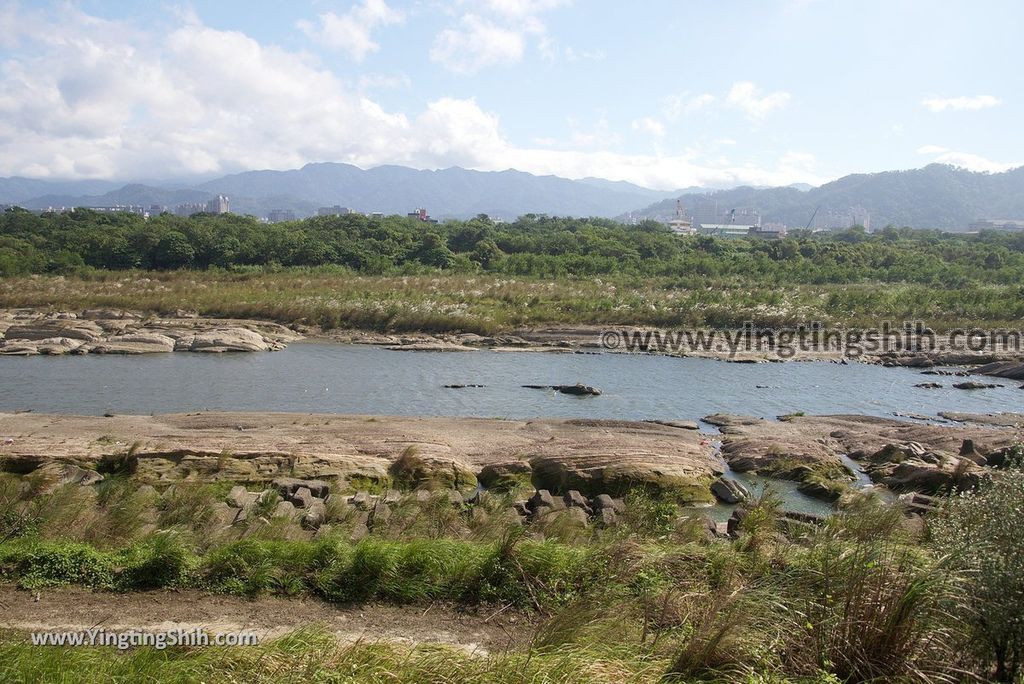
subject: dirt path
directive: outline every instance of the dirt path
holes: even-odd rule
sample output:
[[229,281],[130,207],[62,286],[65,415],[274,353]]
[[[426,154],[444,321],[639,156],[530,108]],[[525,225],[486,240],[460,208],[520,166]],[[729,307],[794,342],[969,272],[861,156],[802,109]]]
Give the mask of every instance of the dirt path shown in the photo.
[[109,631],[134,629],[149,632],[202,628],[212,634],[247,631],[258,635],[261,642],[278,637],[300,628],[319,626],[331,631],[343,642],[389,642],[411,644],[431,643],[451,645],[481,655],[523,646],[528,643],[534,631],[534,616],[493,607],[477,611],[460,611],[446,605],[414,606],[366,605],[354,607],[340,607],[313,599],[264,597],[253,599],[191,591],[159,591],[119,594],[72,587],[44,589],[38,592],[21,590],[9,585],[0,585],[0,628],[24,632],[86,630],[99,627]]

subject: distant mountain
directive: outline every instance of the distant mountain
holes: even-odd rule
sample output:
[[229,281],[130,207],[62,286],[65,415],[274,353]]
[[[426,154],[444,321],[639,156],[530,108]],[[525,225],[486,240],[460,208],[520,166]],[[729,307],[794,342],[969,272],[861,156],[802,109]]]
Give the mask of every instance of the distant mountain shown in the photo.
[[212,194],[227,194],[238,211],[264,212],[292,200],[286,207],[306,214],[306,207],[341,205],[363,212],[406,213],[417,207],[425,207],[436,217],[469,217],[482,213],[495,217],[512,218],[528,213],[586,216],[614,216],[644,201],[669,197],[674,193],[654,191],[629,184],[606,186],[552,176],[537,176],[519,171],[483,172],[454,168],[439,170],[419,170],[398,166],[382,166],[366,170],[346,164],[316,163],[291,171],[251,171],[213,180],[198,186]]
[[203,202],[219,194],[230,196],[232,212],[266,216],[274,209],[290,210],[298,217],[313,215],[318,207],[340,205],[363,212],[406,213],[423,206],[436,218],[467,218],[481,213],[508,219],[532,212],[559,215],[665,219],[674,215],[678,197],[689,211],[713,206],[721,214],[734,209],[758,209],[764,222],[779,222],[802,228],[812,220],[813,227],[838,227],[869,218],[873,228],[890,224],[958,230],[979,218],[1024,219],[1024,167],[997,174],[976,173],[937,163],[917,170],[851,175],[818,187],[800,184],[779,188],[742,187],[710,192],[696,187],[667,193],[623,182],[592,178],[573,180],[552,176],[539,176],[519,171],[483,172],[454,168],[432,171],[384,165],[366,170],[342,163],[314,163],[295,170],[243,172],[201,182],[173,181],[119,186],[108,181],[56,181],[15,178],[0,178],[0,202],[35,208],[83,206],[152,205],[174,206],[184,203]]
[[[1024,167],[997,174],[978,173],[946,165],[934,164],[916,170],[850,175],[818,187],[791,186],[784,188],[759,189],[744,187],[707,193],[688,193],[680,196],[685,208],[690,211],[716,206],[721,213],[734,209],[752,208],[760,211],[763,222],[780,222],[795,228],[803,228],[814,218],[813,227],[835,227],[869,215],[871,227],[879,228],[889,224],[963,231],[969,223],[980,218],[1024,218]],[[676,197],[630,212],[632,217],[665,219],[675,214]]]
[[28,208],[62,207],[66,206],[163,205],[173,208],[177,204],[203,201],[220,194],[230,197],[232,212],[266,216],[273,209],[290,210],[300,217],[313,214],[318,207],[340,205],[363,212],[406,213],[423,206],[436,218],[467,218],[481,213],[510,220],[526,213],[612,217],[631,208],[678,194],[647,189],[632,184],[591,179],[576,181],[554,176],[538,176],[518,171],[482,172],[455,168],[433,171],[386,165],[366,170],[342,163],[314,163],[295,170],[243,172],[187,186],[178,184],[163,186],[133,184],[114,189],[107,186],[97,186],[103,193],[62,191],[57,186],[40,185],[44,192],[33,195],[20,179],[0,179],[0,202],[17,203]]
[[117,183],[109,181],[95,180],[57,181],[34,179],[19,177],[0,178],[0,204],[18,204],[43,195],[82,195],[103,193],[118,187]]
[[155,204],[172,207],[185,203],[204,202],[210,198],[209,193],[193,189],[166,189],[138,184],[130,184],[103,194],[82,196],[50,194],[17,203],[27,208],[68,207],[104,207],[122,205],[138,205],[148,207]]

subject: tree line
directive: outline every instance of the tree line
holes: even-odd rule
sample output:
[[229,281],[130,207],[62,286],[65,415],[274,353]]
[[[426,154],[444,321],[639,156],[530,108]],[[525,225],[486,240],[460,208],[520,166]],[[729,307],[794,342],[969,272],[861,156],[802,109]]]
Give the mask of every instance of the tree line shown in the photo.
[[653,220],[630,226],[606,219],[526,215],[511,223],[497,223],[484,216],[429,225],[403,216],[371,217],[356,214],[265,224],[250,216],[199,214],[187,218],[166,214],[147,219],[136,214],[99,212],[86,209],[40,215],[13,207],[0,214],[0,276],[46,273],[67,274],[85,270],[278,267],[335,265],[366,274],[419,273],[437,270],[461,273],[483,272],[548,278],[617,275],[678,279],[680,286],[696,286],[711,279],[736,279],[802,284],[875,281],[924,283],[950,287],[972,283],[1013,284],[1024,283],[1024,233],[987,232],[970,235],[892,227],[870,234],[859,228],[833,233],[794,232],[782,240],[738,239],[675,235]]

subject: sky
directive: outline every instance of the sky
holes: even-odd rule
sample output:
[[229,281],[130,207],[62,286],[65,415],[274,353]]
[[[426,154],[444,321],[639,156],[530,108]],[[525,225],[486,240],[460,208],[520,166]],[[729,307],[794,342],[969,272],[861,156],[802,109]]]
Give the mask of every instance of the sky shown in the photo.
[[286,3],[253,0],[18,2],[0,0],[0,176],[126,180],[210,177],[246,170],[297,168],[308,162],[347,162],[365,168],[391,163],[420,168],[517,169],[533,173],[622,180],[661,190],[701,186],[819,184],[851,173],[916,168],[935,161],[992,173],[1024,164],[1024,56],[1020,44],[1024,5],[1020,0],[482,0],[296,0]]

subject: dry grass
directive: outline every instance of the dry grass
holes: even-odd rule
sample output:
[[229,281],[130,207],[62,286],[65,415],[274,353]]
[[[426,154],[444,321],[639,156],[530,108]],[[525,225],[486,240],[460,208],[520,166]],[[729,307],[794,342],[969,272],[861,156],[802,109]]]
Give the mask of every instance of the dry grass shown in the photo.
[[363,276],[336,269],[295,269],[274,272],[252,271],[96,272],[80,277],[36,276],[0,279],[0,307],[38,307],[67,310],[101,307],[127,308],[157,314],[185,309],[209,316],[253,318],[324,327],[387,331],[464,331],[488,334],[530,325],[630,325],[735,328],[750,320],[760,325],[793,325],[810,321],[876,327],[880,321],[925,320],[936,328],[1017,325],[1005,303],[1016,299],[1016,289],[1009,286],[975,286],[945,289],[922,285],[887,284],[799,285],[779,289],[772,284],[735,281],[679,282],[665,278],[631,279],[621,276],[558,280],[490,275]]

